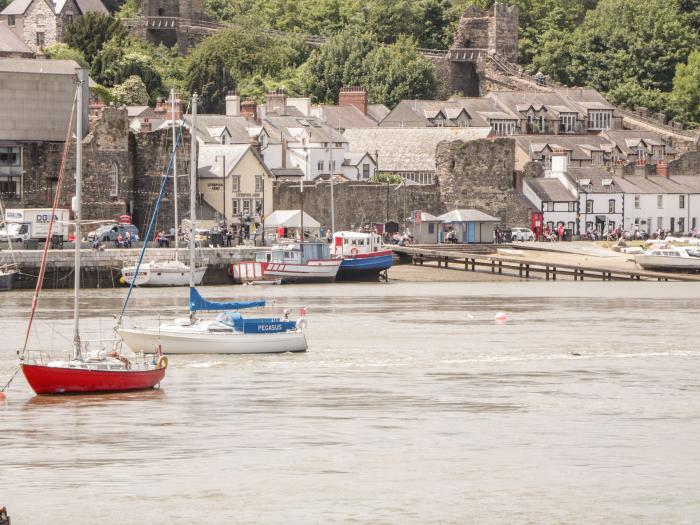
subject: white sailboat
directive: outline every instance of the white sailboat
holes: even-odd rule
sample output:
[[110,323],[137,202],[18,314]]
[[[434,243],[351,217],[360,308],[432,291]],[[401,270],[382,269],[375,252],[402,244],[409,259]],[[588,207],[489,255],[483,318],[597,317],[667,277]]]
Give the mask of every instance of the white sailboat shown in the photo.
[[[286,314],[281,317],[247,318],[242,316],[238,310],[264,306],[265,301],[239,302],[212,302],[204,300],[196,289],[194,265],[195,256],[196,204],[196,142],[197,94],[192,97],[192,128],[190,175],[191,198],[190,203],[191,222],[189,243],[190,251],[190,285],[189,318],[180,319],[151,328],[125,328],[120,325],[116,331],[133,351],[151,353],[162,347],[164,352],[171,354],[233,354],[299,352],[307,350],[307,343],[303,330],[306,324],[304,308],[301,319],[291,321]],[[203,311],[221,311],[216,319],[196,318],[197,313]]]
[[[175,90],[171,89],[172,145],[173,195],[175,231],[174,240],[175,255],[173,260],[154,260],[142,264],[136,273],[136,265],[124,267],[121,274],[129,285],[133,280],[137,286],[153,286],[157,287],[178,286],[185,286],[189,284],[190,266],[179,260],[179,229],[178,196],[177,159],[176,150],[178,142],[176,132]],[[201,284],[207,268],[208,261],[204,259],[195,262],[194,276],[196,285]]]

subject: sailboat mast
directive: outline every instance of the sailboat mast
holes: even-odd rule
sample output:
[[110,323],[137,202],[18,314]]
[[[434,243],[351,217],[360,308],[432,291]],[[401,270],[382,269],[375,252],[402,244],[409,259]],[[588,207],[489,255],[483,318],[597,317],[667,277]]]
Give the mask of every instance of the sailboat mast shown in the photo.
[[191,137],[190,160],[190,232],[189,236],[190,258],[190,267],[189,284],[192,289],[195,285],[195,262],[196,252],[195,248],[196,226],[196,205],[197,183],[197,169],[196,152],[197,148],[196,139],[196,132],[197,106],[198,96],[195,92],[192,96],[191,107]]
[[84,87],[87,80],[87,70],[82,68],[76,69],[77,81],[76,143],[75,193],[72,205],[75,221],[74,277],[74,358],[81,359],[81,349],[79,323],[80,313],[80,288],[81,266],[81,226],[82,212],[81,208],[82,188],[82,150],[84,107]]
[[179,259],[178,241],[179,235],[178,199],[177,172],[176,145],[177,145],[176,132],[176,118],[175,97],[176,95],[174,87],[171,91],[171,102],[172,124],[172,148],[173,184],[174,213],[175,229],[174,243],[175,251],[175,257],[176,263]]

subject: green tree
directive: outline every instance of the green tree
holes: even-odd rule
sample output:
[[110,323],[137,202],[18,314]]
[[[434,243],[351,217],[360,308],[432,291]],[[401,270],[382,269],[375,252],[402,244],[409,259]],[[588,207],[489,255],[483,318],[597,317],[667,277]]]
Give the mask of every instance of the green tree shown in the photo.
[[317,101],[324,103],[337,103],[340,87],[364,84],[363,64],[366,57],[378,44],[372,35],[358,32],[355,28],[350,28],[331,38],[328,43],[313,51],[301,71],[302,82],[306,91]]
[[605,92],[610,91],[623,79],[636,81],[645,89],[670,91],[676,66],[682,63],[698,42],[697,35],[690,26],[686,15],[680,13],[675,2],[666,0],[600,0],[595,9],[589,11],[580,27],[573,31],[550,30],[540,52],[534,59],[534,65],[563,83],[571,85],[590,85]]
[[66,44],[61,42],[57,42],[50,45],[45,49],[46,58],[57,60],[73,60],[83,67],[87,67],[88,65],[86,60],[82,53],[78,50],[70,47]]
[[111,95],[114,102],[119,105],[146,105],[149,101],[149,94],[143,81],[137,75],[131,76],[122,83],[112,88]]
[[76,18],[72,23],[68,24],[65,30],[63,41],[69,46],[80,51],[90,65],[105,43],[115,39],[125,38],[127,34],[126,30],[118,19],[93,12],[89,12],[84,15]]
[[196,91],[200,93],[205,111],[224,111],[224,98],[227,92],[236,89],[244,78],[256,74],[268,79],[280,78],[281,74],[291,67],[295,67],[302,63],[306,57],[306,51],[302,38],[290,36],[283,37],[269,34],[253,28],[223,30],[205,39],[188,55],[185,82],[188,91]]
[[679,64],[677,68],[673,83],[673,89],[671,95],[671,103],[678,116],[679,120],[697,126],[700,122],[700,51],[695,50],[691,53],[686,64]]
[[428,98],[434,98],[436,93],[436,81],[433,65],[417,52],[415,44],[412,40],[406,37],[401,37],[395,44],[376,48],[368,54],[363,64],[365,77],[364,85],[368,88],[370,101],[377,103],[382,103],[390,107],[394,106],[403,99]]

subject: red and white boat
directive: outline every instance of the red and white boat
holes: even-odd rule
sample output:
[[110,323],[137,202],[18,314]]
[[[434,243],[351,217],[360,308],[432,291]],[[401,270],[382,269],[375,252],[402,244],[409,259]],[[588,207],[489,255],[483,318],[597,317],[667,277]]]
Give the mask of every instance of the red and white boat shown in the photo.
[[[29,384],[37,394],[74,394],[120,392],[154,388],[163,380],[167,366],[167,358],[160,355],[148,361],[144,358],[139,362],[119,353],[121,346],[119,341],[113,343],[109,351],[105,349],[89,352],[85,343],[81,342],[79,326],[80,314],[81,220],[82,172],[82,127],[83,89],[87,84],[87,70],[77,69],[77,107],[75,196],[72,205],[75,216],[75,234],[76,238],[74,284],[74,317],[72,357],[67,360],[52,360],[45,362],[41,351],[28,351],[27,346],[46,267],[46,256],[49,244],[48,239],[45,245],[24,344],[20,356],[20,367]],[[53,205],[55,210],[60,198],[60,189],[65,169],[65,150],[64,159],[61,165],[58,185]],[[54,214],[52,212],[48,230],[47,239],[51,238]]]
[[331,282],[335,280],[342,261],[338,258],[331,256],[328,245],[322,241],[290,241],[273,245],[270,252],[257,252],[255,263],[240,263],[231,265],[231,274],[237,280],[244,280],[245,275],[251,281],[261,280],[256,276],[262,276],[262,280],[278,280],[284,283],[295,282]]

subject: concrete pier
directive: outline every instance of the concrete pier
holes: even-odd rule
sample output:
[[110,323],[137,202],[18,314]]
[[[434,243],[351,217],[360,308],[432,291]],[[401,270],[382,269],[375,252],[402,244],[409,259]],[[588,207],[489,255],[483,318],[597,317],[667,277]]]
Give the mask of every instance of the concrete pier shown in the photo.
[[[136,263],[140,252],[139,248],[125,249],[106,249],[102,251],[87,249],[84,244],[82,251],[82,263],[81,278],[84,288],[111,288],[120,286],[121,269]],[[255,252],[269,250],[269,247],[238,246],[234,247],[197,248],[197,256],[208,260],[208,268],[203,281],[203,285],[226,284],[231,282],[228,272],[229,264],[236,262],[255,259]],[[49,250],[44,280],[44,288],[72,288],[73,284],[72,276],[74,271],[74,251],[72,247],[59,250]],[[14,250],[14,257],[20,267],[21,274],[14,284],[13,289],[34,289],[38,277],[42,254],[42,250]],[[175,260],[175,249],[163,248],[148,248],[145,253],[144,262],[156,260]],[[180,248],[179,259],[185,262],[189,261],[189,252],[187,248]],[[0,253],[0,260],[10,260],[9,253],[3,249]]]

